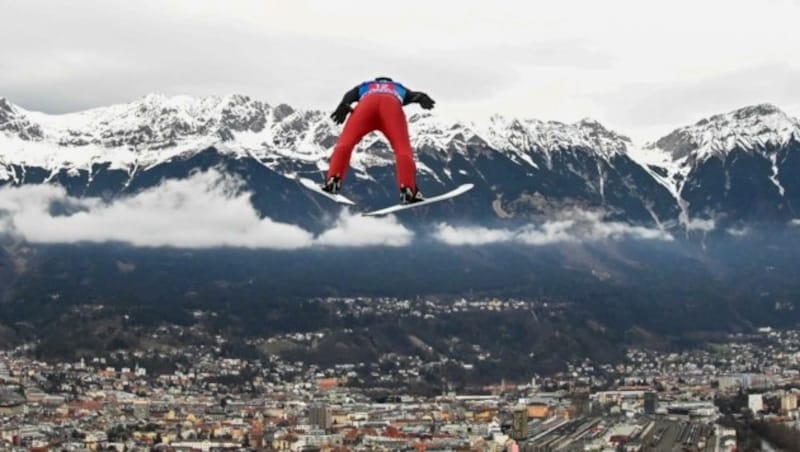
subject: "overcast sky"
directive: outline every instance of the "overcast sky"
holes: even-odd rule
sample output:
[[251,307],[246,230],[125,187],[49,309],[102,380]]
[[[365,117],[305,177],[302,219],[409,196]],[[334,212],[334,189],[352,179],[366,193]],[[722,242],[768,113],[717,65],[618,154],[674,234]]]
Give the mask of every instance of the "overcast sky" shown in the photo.
[[540,1],[338,1],[73,0],[0,0],[3,22],[0,33],[0,95],[29,109],[58,113],[135,99],[151,91],[201,96],[241,93],[275,104],[286,103],[303,108],[332,109],[346,90],[365,78],[386,74],[436,98],[439,115],[478,121],[494,113],[571,122],[589,116],[639,141],[649,140],[708,115],[755,103],[772,102],[795,116],[800,115],[800,38],[797,34],[800,0]]

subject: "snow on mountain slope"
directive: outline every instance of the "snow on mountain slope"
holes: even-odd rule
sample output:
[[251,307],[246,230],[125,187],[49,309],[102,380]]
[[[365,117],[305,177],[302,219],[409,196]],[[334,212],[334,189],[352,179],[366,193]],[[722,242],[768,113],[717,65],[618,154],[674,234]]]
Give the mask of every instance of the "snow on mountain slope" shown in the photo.
[[[746,220],[752,216],[781,217],[800,206],[799,186],[791,176],[799,165],[795,151],[800,144],[800,123],[772,105],[758,105],[716,115],[677,130],[651,144],[638,148],[626,137],[605,128],[589,118],[573,123],[493,116],[482,122],[457,121],[413,106],[406,108],[412,144],[419,154],[418,171],[444,186],[458,173],[485,180],[498,215],[535,215],[567,204],[602,209],[642,221],[668,224],[677,217],[686,229],[705,228],[719,215]],[[0,97],[0,180],[21,183],[49,179],[64,181],[63,174],[101,181],[106,167],[128,172],[127,181],[116,182],[127,188],[145,170],[159,166],[159,171],[173,169],[160,165],[176,158],[191,158],[212,147],[219,152],[267,167],[287,177],[298,171],[324,170],[342,128],[329,119],[327,111],[297,110],[285,104],[273,106],[242,95],[199,98],[151,94],[132,102],[59,115],[28,111]],[[364,138],[351,162],[354,177],[366,179],[380,178],[391,172],[373,168],[394,165],[394,156],[382,135],[373,133]]]
[[800,141],[800,122],[769,103],[734,110],[729,113],[711,116],[692,125],[677,129],[654,143],[649,144],[642,148],[631,149],[631,156],[641,163],[662,168],[669,174],[668,180],[677,182],[694,167],[712,157],[724,158],[731,150],[740,149],[767,154],[770,150],[784,145],[793,140]]
[[693,125],[678,129],[657,141],[655,146],[670,152],[675,160],[686,157],[697,160],[703,160],[712,156],[723,156],[735,148],[755,150],[771,145],[776,146],[784,145],[793,139],[800,139],[800,123],[770,103],[736,109],[729,113],[712,116]]
[[684,222],[688,221],[686,214],[687,202],[682,198],[682,193],[692,171],[712,157],[724,160],[733,149],[756,153],[769,160],[772,165],[772,173],[770,179],[783,196],[784,190],[778,179],[779,173],[776,150],[793,141],[800,141],[800,122],[771,104],[762,104],[747,107],[703,119],[692,125],[677,129],[660,139],[643,147],[631,147],[628,154],[641,165],[648,169],[652,176],[669,190],[682,208]]
[[[255,157],[268,166],[275,167],[288,159],[313,162],[324,168],[341,129],[330,120],[325,112],[296,110],[286,105],[271,106],[242,95],[198,98],[151,94],[133,102],[60,115],[52,115],[25,110],[0,98],[0,164],[42,167],[54,173],[63,169],[90,169],[95,163],[110,163],[112,167],[132,171],[153,166],[181,154],[195,152],[214,146],[224,152]],[[410,131],[415,148],[438,153],[464,152],[470,144],[512,154],[516,160],[535,167],[530,152],[552,153],[562,149],[579,148],[606,158],[625,152],[630,142],[627,138],[607,130],[593,120],[584,120],[574,124],[511,119],[495,115],[485,124],[451,121],[430,113],[409,110]],[[391,152],[356,152],[352,163],[357,172],[369,166],[394,164]],[[374,132],[366,137],[359,148],[386,147],[383,137]],[[0,178],[9,178],[9,169],[0,170]]]

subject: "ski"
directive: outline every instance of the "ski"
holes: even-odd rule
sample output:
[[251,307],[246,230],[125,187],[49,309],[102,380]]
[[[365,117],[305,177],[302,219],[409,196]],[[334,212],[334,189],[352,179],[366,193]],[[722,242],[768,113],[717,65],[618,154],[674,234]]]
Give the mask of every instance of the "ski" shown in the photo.
[[336,202],[340,204],[351,206],[355,206],[357,204],[345,196],[339,194],[332,194],[322,190],[321,186],[316,183],[310,179],[301,177],[299,175],[295,175],[294,178],[296,180],[302,185],[307,188]]
[[377,210],[369,212],[362,213],[363,216],[382,216],[399,211],[418,207],[446,200],[454,198],[471,190],[475,185],[471,183],[467,183],[447,192],[424,200],[419,202],[408,204],[398,204]]

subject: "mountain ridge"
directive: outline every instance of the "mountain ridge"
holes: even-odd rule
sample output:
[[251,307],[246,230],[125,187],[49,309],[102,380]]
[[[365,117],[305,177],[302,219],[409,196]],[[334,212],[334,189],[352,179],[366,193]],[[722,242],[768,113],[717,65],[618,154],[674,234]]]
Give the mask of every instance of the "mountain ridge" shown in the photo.
[[[50,114],[27,110],[0,96],[0,129],[6,142],[0,152],[7,162],[15,157],[7,148],[15,138],[27,143],[46,142],[59,148],[76,148],[94,145],[107,149],[126,148],[158,150],[181,146],[181,142],[193,137],[204,137],[207,141],[234,142],[249,150],[262,150],[260,157],[285,154],[287,143],[297,147],[297,157],[317,157],[330,151],[338,134],[334,125],[321,110],[299,110],[285,104],[272,105],[241,94],[200,97],[151,93],[134,101],[60,114]],[[699,160],[733,147],[800,140],[800,122],[772,104],[757,104],[701,119],[694,124],[678,128],[657,140],[638,146],[628,137],[604,126],[594,119],[585,118],[570,124],[554,121],[492,115],[485,123],[442,119],[431,113],[412,111],[408,115],[414,146],[458,150],[468,143],[484,143],[500,150],[522,153],[533,148],[548,151],[570,147],[589,147],[606,156],[629,152],[634,149],[669,153],[673,161],[681,160],[694,150]],[[635,159],[643,157],[641,163],[652,164],[655,159],[644,157],[648,152],[632,152]],[[362,146],[370,149],[378,140],[371,135]],[[309,125],[303,130],[303,121]]]
[[[800,148],[800,123],[773,105],[760,104],[705,118],[644,146],[588,117],[573,123],[492,116],[484,123],[452,121],[431,113],[408,109],[409,126],[423,186],[436,190],[470,179],[484,182],[475,195],[474,213],[489,211],[499,218],[545,214],[561,205],[604,210],[619,220],[669,227],[674,224],[690,230],[695,220],[708,221],[724,217],[733,222],[755,218],[747,211],[732,212],[753,189],[764,199],[749,200],[751,206],[787,222],[800,207],[800,186],[793,182],[797,169],[795,146]],[[182,167],[208,162],[207,149],[234,160],[252,159],[274,175],[290,179],[297,174],[320,175],[324,170],[340,129],[320,110],[299,110],[285,104],[271,105],[240,94],[197,98],[153,93],[132,102],[58,115],[29,111],[0,98],[0,184],[85,180],[88,186],[102,173],[115,173],[113,187],[144,187],[131,181],[164,166]],[[374,132],[363,139],[351,162],[355,178],[372,184],[354,197],[373,198],[375,190],[385,191],[393,172],[394,156],[383,138]],[[179,177],[186,172],[163,169],[161,177]],[[291,196],[281,184],[281,197]]]
[[[159,94],[150,94],[132,102],[55,115],[26,110],[0,98],[0,128],[7,140],[17,138],[26,142],[47,142],[60,148],[84,147],[95,144],[107,149],[125,147],[158,149],[178,145],[178,141],[187,137],[200,135],[224,142],[239,142],[245,147],[254,149],[260,146],[279,154],[288,142],[299,148],[299,155],[329,151],[338,135],[338,129],[321,110],[298,110],[283,103],[275,106],[240,95],[200,97],[176,96],[169,97]],[[508,118],[494,114],[485,125],[464,121],[443,120],[429,113],[410,111],[409,116],[412,139],[417,147],[435,145],[442,149],[457,149],[462,144],[481,141],[498,149],[520,152],[534,146],[546,151],[569,146],[592,147],[611,155],[624,151],[630,139],[607,129],[596,121],[587,118],[571,124],[533,119]],[[368,137],[364,147],[369,148],[377,139]],[[257,137],[245,136],[244,131],[262,135]],[[10,152],[0,150],[7,158]],[[303,122],[310,123],[304,131]],[[258,142],[258,138],[272,140]],[[36,130],[26,133],[27,128]]]

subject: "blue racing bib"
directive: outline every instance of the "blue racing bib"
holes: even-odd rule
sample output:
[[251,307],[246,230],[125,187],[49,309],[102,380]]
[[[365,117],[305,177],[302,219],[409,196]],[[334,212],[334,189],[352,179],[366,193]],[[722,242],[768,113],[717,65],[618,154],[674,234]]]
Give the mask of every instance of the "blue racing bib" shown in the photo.
[[367,95],[380,93],[381,94],[390,94],[395,96],[402,103],[404,100],[407,93],[407,89],[402,84],[391,81],[379,81],[373,80],[364,82],[359,85],[359,99],[360,99]]

